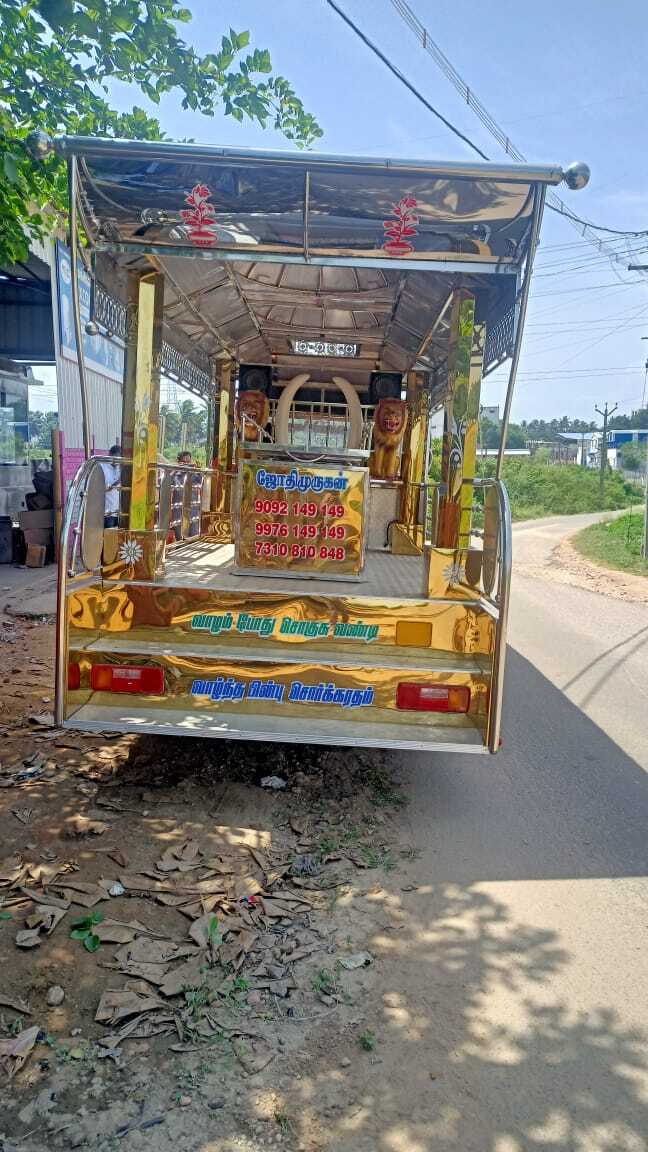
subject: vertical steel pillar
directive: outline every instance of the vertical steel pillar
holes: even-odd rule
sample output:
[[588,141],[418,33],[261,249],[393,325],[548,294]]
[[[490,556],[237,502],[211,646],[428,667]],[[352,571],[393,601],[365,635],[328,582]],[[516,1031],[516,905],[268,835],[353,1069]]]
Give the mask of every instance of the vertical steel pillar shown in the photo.
[[461,289],[454,293],[451,309],[448,361],[448,378],[449,390],[445,408],[442,462],[442,496],[439,509],[437,543],[440,548],[469,548],[472,517],[473,487],[467,482],[475,478],[481,378],[484,349],[485,325],[475,320],[476,300],[471,292]]
[[217,420],[217,433],[215,438],[216,454],[214,465],[217,470],[216,483],[212,484],[211,511],[227,515],[231,514],[231,474],[233,463],[234,441],[234,377],[232,361],[223,361],[220,366],[220,393]]
[[427,479],[426,469],[429,411],[429,395],[426,389],[422,388],[416,374],[409,373],[407,387],[408,408],[409,412],[405,446],[403,452],[401,472],[402,488],[401,492],[400,523],[418,552],[422,551],[423,541],[423,532],[420,516],[422,491]]
[[156,488],[156,469],[157,465],[164,281],[163,275],[157,272],[130,275],[128,288],[126,355],[122,426],[122,453],[131,463],[125,467],[122,482],[126,490],[123,495],[126,505],[122,510],[130,531],[153,532],[155,525]]

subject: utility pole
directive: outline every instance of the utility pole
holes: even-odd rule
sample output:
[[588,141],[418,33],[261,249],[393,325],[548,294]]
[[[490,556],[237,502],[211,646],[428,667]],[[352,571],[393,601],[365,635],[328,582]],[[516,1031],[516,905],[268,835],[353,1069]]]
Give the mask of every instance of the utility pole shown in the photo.
[[[648,560],[648,436],[646,442],[646,453],[644,482],[645,490],[644,521],[644,531],[642,549],[642,559]],[[642,398],[642,411],[644,410],[646,391],[646,387],[648,380],[648,359],[647,357],[644,368],[644,380]],[[642,337],[642,341],[648,339],[648,337]]]
[[605,474],[608,460],[607,453],[607,434],[609,417],[613,415],[618,407],[617,403],[610,411],[608,408],[607,400],[603,412],[597,405],[594,410],[603,417],[603,427],[600,454],[600,469],[599,492],[600,500],[602,505],[604,499],[605,481]]

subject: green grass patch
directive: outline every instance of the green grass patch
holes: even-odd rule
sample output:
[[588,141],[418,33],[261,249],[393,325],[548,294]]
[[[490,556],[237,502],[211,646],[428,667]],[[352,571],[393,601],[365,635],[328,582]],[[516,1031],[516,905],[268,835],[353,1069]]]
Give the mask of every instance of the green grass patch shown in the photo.
[[591,525],[572,537],[572,544],[583,556],[597,564],[606,567],[648,576],[648,562],[641,557],[641,546],[643,538],[643,515],[639,513],[631,513],[611,521]]
[[[638,495],[636,486],[626,480],[622,474],[610,471],[606,476],[604,499],[600,500],[598,471],[583,468],[576,465],[537,464],[530,460],[506,460],[503,469],[503,479],[508,491],[511,503],[513,519],[518,520],[549,515],[563,515],[620,509],[628,506]],[[486,472],[491,473],[491,461]]]

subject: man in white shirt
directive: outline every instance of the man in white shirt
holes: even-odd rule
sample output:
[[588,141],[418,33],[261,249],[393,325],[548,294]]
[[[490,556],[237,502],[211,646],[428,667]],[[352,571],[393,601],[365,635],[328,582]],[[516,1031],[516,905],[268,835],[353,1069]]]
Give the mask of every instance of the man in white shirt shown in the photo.
[[[118,527],[119,523],[120,499],[119,487],[121,478],[120,467],[115,461],[101,461],[101,466],[105,480],[105,505],[104,528]],[[120,446],[116,444],[110,448],[109,453],[111,457],[118,457],[121,451]]]

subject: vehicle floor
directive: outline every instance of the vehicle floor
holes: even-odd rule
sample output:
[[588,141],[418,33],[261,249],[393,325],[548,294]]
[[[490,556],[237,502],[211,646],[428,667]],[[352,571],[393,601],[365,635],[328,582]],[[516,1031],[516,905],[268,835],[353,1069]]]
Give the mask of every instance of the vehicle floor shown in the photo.
[[158,582],[170,586],[213,588],[234,591],[250,591],[287,590],[294,594],[297,588],[312,594],[374,596],[418,599],[423,596],[424,566],[422,556],[399,556],[384,552],[367,552],[364,569],[359,578],[332,579],[312,578],[303,574],[291,578],[284,571],[273,576],[270,570],[257,576],[237,574],[233,544],[219,544],[212,541],[199,540],[183,545],[167,554],[164,577]]

